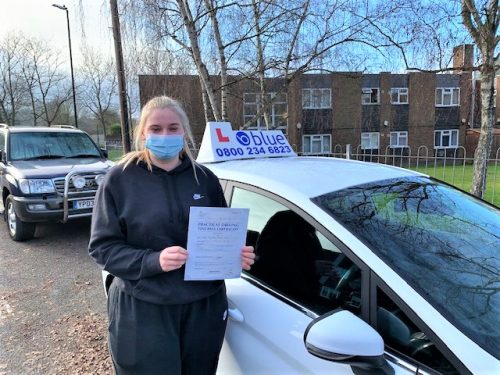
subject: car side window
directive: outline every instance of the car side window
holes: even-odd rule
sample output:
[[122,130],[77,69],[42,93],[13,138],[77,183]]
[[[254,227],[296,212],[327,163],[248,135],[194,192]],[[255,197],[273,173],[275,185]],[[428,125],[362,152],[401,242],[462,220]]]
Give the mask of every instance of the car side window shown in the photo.
[[423,364],[436,371],[443,374],[460,374],[436,346],[398,306],[381,290],[377,288],[377,330],[384,340],[386,346],[395,351],[401,353],[419,363]]
[[277,292],[319,314],[338,308],[348,309],[356,314],[361,314],[361,273],[359,268],[337,248],[334,244],[321,234],[299,214],[273,199],[258,193],[235,187],[231,199],[231,207],[250,208],[247,244],[255,246],[256,261],[249,273]]

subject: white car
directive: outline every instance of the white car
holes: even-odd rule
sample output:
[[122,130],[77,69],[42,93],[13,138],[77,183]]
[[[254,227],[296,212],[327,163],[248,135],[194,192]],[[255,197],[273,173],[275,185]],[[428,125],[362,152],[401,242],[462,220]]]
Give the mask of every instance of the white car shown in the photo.
[[250,208],[247,243],[255,246],[257,258],[255,265],[239,279],[226,280],[230,310],[226,337],[219,364],[220,374],[393,374],[444,373],[500,374],[500,215],[498,209],[426,176],[406,170],[382,165],[340,159],[313,157],[288,157],[205,164],[221,179],[229,206]]
[[425,175],[396,167],[334,158],[295,156],[288,143],[279,136],[267,136],[260,132],[234,132],[227,126],[215,123],[208,126],[198,159],[220,178],[229,207],[249,208],[247,244],[254,246],[257,257],[252,270],[243,272],[241,278],[226,280],[229,305],[227,331],[218,366],[218,374],[272,375],[281,374],[500,374],[500,212],[497,208]]
[[[278,137],[264,136],[264,132],[235,132],[224,124],[208,124],[198,158],[220,178],[229,207],[250,208],[247,243],[254,246],[257,258],[252,270],[243,273],[241,278],[226,280],[230,316],[218,369],[219,374],[441,374],[500,374],[500,212],[497,208],[425,175],[396,167],[334,158],[294,156]],[[256,157],[263,157],[247,160],[222,160]]]

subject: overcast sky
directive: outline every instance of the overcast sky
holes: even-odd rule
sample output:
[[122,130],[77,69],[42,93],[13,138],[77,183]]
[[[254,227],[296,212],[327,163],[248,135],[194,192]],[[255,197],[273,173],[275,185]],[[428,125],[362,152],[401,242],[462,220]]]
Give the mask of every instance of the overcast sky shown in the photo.
[[[0,40],[10,32],[20,31],[29,36],[33,36],[44,39],[63,53],[63,58],[69,59],[68,37],[67,30],[66,12],[52,6],[52,4],[64,5],[68,8],[71,33],[71,40],[74,65],[77,66],[80,59],[80,49],[84,39],[82,29],[85,31],[85,40],[95,48],[105,51],[113,52],[112,37],[110,29],[111,21],[109,10],[109,1],[99,0],[0,0],[0,14],[2,15],[0,23]],[[83,3],[83,10],[79,5]]]

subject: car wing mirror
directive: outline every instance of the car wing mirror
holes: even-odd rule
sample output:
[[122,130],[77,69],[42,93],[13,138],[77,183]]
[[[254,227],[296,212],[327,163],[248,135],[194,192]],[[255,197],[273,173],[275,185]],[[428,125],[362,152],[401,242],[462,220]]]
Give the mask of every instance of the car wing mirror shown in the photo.
[[345,310],[335,310],[316,319],[311,322],[306,329],[304,335],[304,343],[309,353],[317,357],[334,362],[350,365],[355,374],[395,374],[394,370],[384,358],[384,343],[382,337],[369,325],[361,319],[350,312]]
[[106,149],[102,149],[102,148],[100,149],[102,154],[105,158],[108,158],[108,151]]
[[6,157],[6,153],[3,149],[1,152],[0,150],[0,160],[2,163],[6,163],[7,159]]

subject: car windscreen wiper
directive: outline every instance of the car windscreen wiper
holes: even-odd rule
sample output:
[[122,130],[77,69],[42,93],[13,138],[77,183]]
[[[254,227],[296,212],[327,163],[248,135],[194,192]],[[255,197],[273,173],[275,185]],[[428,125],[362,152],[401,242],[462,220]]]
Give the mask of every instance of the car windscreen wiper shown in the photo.
[[32,160],[45,159],[52,159],[63,158],[66,156],[62,155],[38,155],[40,156],[36,156],[20,159],[18,160],[28,161]]
[[80,153],[82,154],[77,154],[69,156],[64,157],[67,158],[80,158],[91,157],[95,157],[99,158],[102,156],[94,153]]

